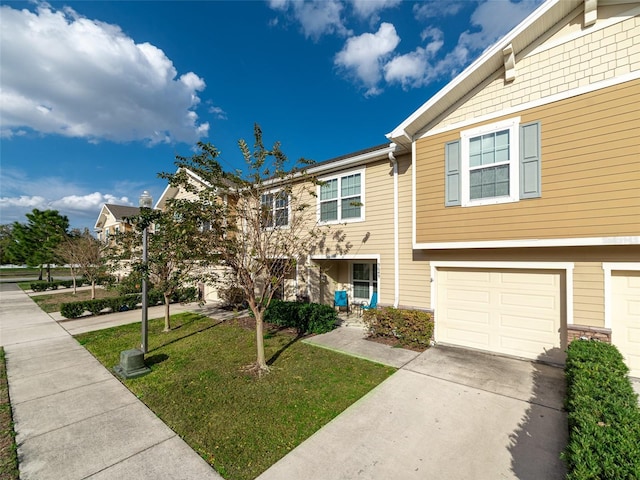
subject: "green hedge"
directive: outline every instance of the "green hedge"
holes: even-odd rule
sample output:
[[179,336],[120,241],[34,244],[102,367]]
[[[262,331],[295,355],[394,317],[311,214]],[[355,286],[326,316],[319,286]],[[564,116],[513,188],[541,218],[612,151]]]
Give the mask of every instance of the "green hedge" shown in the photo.
[[317,334],[329,332],[334,328],[338,319],[337,312],[330,306],[313,303],[305,303],[289,301],[272,300],[269,306],[265,311],[263,319],[265,322],[288,328],[295,328],[300,334],[313,333]]
[[402,345],[422,348],[428,347],[433,337],[434,325],[432,314],[428,312],[413,310],[398,309],[391,307],[386,307],[381,309],[367,310],[363,313],[363,321],[371,337],[392,337],[397,339]]
[[[71,319],[80,317],[85,311],[89,311],[93,315],[99,315],[103,310],[108,309],[112,312],[116,312],[130,310],[137,308],[142,301],[142,294],[129,294],[116,297],[65,303],[61,305],[61,316]],[[171,303],[186,303],[195,300],[197,295],[197,290],[193,287],[181,289],[174,294],[171,298]],[[162,292],[155,290],[150,290],[147,297],[149,306],[154,306],[163,303],[164,299]]]
[[[44,281],[38,281],[30,283],[30,288],[35,292],[40,292],[48,290],[55,290],[59,288],[59,287],[70,288],[73,286],[73,280],[62,280],[58,281],[54,281],[50,282]],[[86,281],[82,278],[78,278],[76,281],[76,286],[79,287],[83,285]]]
[[615,346],[598,341],[576,340],[569,345],[565,370],[567,385],[566,409],[568,413],[569,437],[568,445],[562,455],[567,467],[567,480],[587,480],[640,479],[640,411],[637,397],[627,376],[628,370],[620,353]]

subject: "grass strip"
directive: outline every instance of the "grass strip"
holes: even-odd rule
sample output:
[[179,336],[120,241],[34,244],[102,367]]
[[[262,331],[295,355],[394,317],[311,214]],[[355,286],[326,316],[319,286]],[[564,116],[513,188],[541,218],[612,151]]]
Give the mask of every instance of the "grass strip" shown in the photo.
[[[149,328],[149,352],[145,358],[152,371],[148,376],[123,382],[132,391],[227,480],[253,479],[393,373],[395,369],[302,343],[299,337],[284,331],[269,331],[265,336],[265,352],[272,371],[259,380],[242,369],[255,360],[255,332],[232,322],[218,322],[194,313],[183,313],[172,317],[173,331],[162,334],[163,323],[161,319],[151,321]],[[79,335],[78,340],[107,367],[111,368],[118,363],[120,352],[137,346],[140,342],[140,326],[136,324]]]
[[4,349],[0,346],[0,480],[19,480],[19,474],[17,450],[13,425],[12,413],[9,396],[6,368],[5,354]]

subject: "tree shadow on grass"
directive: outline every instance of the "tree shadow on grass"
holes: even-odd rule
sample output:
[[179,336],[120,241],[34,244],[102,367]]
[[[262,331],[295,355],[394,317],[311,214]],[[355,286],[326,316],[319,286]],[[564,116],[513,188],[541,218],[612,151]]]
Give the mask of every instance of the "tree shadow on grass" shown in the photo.
[[187,334],[182,336],[163,343],[149,350],[149,353],[172,344],[176,343],[185,339],[206,331],[211,329],[225,322],[223,321],[218,321],[218,322]]
[[568,437],[566,414],[563,409],[565,393],[565,382],[563,368],[533,361],[531,396],[528,401],[530,405],[518,426],[510,436],[511,469],[518,480],[560,480],[565,478],[566,468],[559,456],[566,446]]
[[[284,345],[276,352],[271,356],[267,362],[267,366],[272,366],[277,360],[281,355],[284,352],[294,344],[307,336],[299,333]],[[277,329],[276,332],[280,330],[281,329]],[[272,333],[271,331],[268,333]]]

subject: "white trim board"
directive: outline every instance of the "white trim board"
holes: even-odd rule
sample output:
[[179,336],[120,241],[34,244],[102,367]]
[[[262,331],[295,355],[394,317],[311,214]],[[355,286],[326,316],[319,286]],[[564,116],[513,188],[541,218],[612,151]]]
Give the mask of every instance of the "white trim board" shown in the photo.
[[531,247],[559,247],[582,246],[603,246],[626,245],[640,245],[640,236],[610,237],[587,237],[544,239],[502,240],[454,242],[415,243],[415,229],[414,232],[414,243],[413,248],[421,250],[456,249],[491,248],[508,248]]

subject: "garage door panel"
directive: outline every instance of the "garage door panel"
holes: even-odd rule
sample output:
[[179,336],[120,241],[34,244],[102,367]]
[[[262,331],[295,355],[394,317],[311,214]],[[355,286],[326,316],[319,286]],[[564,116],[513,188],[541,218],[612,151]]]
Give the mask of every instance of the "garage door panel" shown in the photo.
[[[479,269],[443,269],[438,269],[437,282],[436,341],[535,359],[545,355],[545,351],[560,352],[560,332],[563,305],[561,273],[557,271]],[[559,361],[557,356],[551,360]]]
[[460,325],[464,328],[476,329],[480,329],[489,325],[491,319],[488,312],[480,312],[469,309],[457,309],[453,308],[449,310],[449,325]]
[[460,303],[483,304],[488,305],[490,302],[490,294],[487,292],[461,288],[463,289],[458,289],[447,292],[447,297],[449,301]]
[[450,270],[445,270],[441,271],[441,272],[448,282],[454,282],[460,285],[470,284],[475,285],[479,281],[489,282],[492,273],[488,270],[475,270],[473,279],[470,279],[465,270],[457,269],[452,269]]
[[521,293],[504,293],[500,294],[500,303],[504,306],[535,308],[544,311],[548,311],[554,316],[558,309],[558,298],[557,294],[551,295],[532,292],[523,292]]
[[500,327],[506,329],[511,328],[516,330],[519,337],[527,334],[532,335],[538,335],[540,334],[547,335],[555,333],[557,327],[554,319],[548,319],[546,320],[538,318],[535,322],[529,322],[530,318],[525,316],[502,314],[504,315],[500,315]]
[[490,340],[489,336],[486,332],[465,330],[466,329],[451,328],[447,328],[447,338],[449,338],[451,343],[455,343],[468,346],[475,348],[486,350],[490,344]]
[[500,282],[503,286],[511,286],[517,288],[524,287],[535,290],[540,289],[546,290],[550,287],[558,287],[558,276],[554,275],[548,275],[543,272],[528,273],[518,270],[511,272],[504,272],[499,274]]
[[640,272],[613,272],[612,279],[612,343],[618,347],[630,369],[630,374],[635,377],[640,377]]

